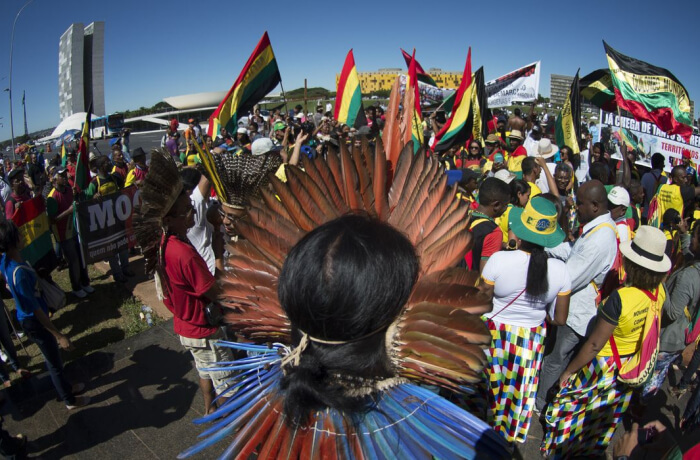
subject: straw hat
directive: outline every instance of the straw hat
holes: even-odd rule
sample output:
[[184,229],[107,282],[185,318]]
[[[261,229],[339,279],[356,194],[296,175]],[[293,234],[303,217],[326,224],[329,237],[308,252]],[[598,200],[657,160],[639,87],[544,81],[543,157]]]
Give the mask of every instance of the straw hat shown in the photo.
[[620,252],[629,260],[651,271],[660,273],[664,273],[671,269],[671,262],[669,258],[665,253],[667,240],[664,234],[661,230],[651,226],[643,225],[636,232],[634,239],[620,244]]
[[512,139],[518,139],[522,141],[524,138],[521,131],[519,130],[515,130],[515,129],[511,131],[508,137]]
[[541,158],[547,159],[555,155],[558,151],[558,147],[552,144],[551,139],[544,138],[539,141],[538,146],[538,156],[543,157]]
[[530,200],[524,208],[513,207],[510,212],[509,217],[511,228],[514,234],[520,239],[548,248],[555,247],[564,241],[565,234],[557,222],[557,213],[555,205],[544,197],[536,196]]
[[514,180],[517,176],[506,169],[501,169],[494,174],[494,177],[508,184]]

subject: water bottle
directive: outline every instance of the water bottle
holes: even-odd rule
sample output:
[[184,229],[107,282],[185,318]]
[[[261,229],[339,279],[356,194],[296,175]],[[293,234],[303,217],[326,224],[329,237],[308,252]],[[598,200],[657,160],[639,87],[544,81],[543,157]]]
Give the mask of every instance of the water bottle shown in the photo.
[[149,327],[153,326],[154,323],[152,317],[152,309],[148,306],[143,304],[141,308],[142,312],[142,316],[145,316],[145,319]]

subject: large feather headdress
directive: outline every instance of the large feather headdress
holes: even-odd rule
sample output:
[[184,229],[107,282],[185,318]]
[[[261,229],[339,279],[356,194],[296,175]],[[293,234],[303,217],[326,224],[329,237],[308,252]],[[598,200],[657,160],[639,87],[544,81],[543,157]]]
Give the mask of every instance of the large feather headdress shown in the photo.
[[[443,168],[435,158],[426,158],[422,150],[414,154],[409,125],[398,113],[398,82],[392,92],[384,135],[373,150],[365,139],[350,150],[342,143],[339,151],[330,148],[325,159],[303,159],[301,167],[286,166],[286,183],[270,176],[272,190],[260,189],[260,197],[251,199],[247,218],[235,222],[237,232],[245,238],[228,247],[227,270],[219,275],[225,322],[248,344],[225,344],[255,353],[231,367],[242,372],[233,389],[237,393],[217,412],[201,421],[220,419],[201,436],[210,436],[182,454],[190,455],[230,434],[234,438],[224,457],[246,458],[254,451],[262,458],[395,458],[391,446],[415,442],[416,455],[421,451],[420,440],[434,439],[430,451],[439,453],[442,442],[450,444],[441,458],[472,457],[477,455],[471,436],[478,432],[490,441],[480,443],[480,454],[488,458],[502,458],[508,454],[501,439],[487,425],[475,423],[471,416],[452,406],[424,412],[418,409],[425,403],[440,405],[440,397],[415,385],[406,391],[406,380],[425,383],[458,392],[479,381],[486,359],[483,350],[491,344],[491,336],[480,315],[490,310],[492,303],[475,288],[478,274],[455,267],[473,243],[468,229],[469,209],[456,195],[456,188],[449,188]],[[351,419],[330,409],[312,414],[310,425],[292,430],[285,427],[281,396],[273,382],[285,366],[276,352],[292,346],[291,324],[278,300],[278,279],[287,253],[306,233],[355,209],[388,223],[405,234],[415,247],[422,269],[407,304],[386,333],[387,351],[396,375],[381,383],[382,395],[378,404],[391,413],[384,422],[367,415],[362,428],[353,428]],[[301,342],[284,360],[303,349]],[[412,429],[423,430],[418,437]],[[442,436],[438,442],[431,435]]]
[[163,230],[162,219],[170,210],[183,190],[183,183],[177,166],[170,153],[160,149],[153,149],[151,153],[149,171],[140,188],[140,204],[134,216],[135,230],[135,235],[146,262],[146,272],[151,275],[155,270],[158,260],[158,254],[163,236]]

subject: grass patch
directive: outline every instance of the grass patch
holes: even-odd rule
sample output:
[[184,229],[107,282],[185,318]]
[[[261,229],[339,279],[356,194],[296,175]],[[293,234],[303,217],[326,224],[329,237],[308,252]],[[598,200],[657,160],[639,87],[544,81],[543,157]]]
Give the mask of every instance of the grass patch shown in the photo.
[[[141,317],[141,302],[133,296],[129,289],[118,283],[113,282],[111,278],[90,265],[89,273],[95,292],[82,300],[70,294],[71,288],[67,270],[53,272],[53,279],[67,294],[67,305],[53,316],[52,323],[71,340],[75,347],[73,351],[62,351],[62,357],[66,363],[151,328]],[[26,351],[21,347],[17,339],[14,340],[21,365],[33,372],[43,372],[45,368],[42,356],[37,346],[25,336],[22,341]],[[15,316],[14,300],[3,299],[6,308]],[[152,313],[154,324],[162,320]]]

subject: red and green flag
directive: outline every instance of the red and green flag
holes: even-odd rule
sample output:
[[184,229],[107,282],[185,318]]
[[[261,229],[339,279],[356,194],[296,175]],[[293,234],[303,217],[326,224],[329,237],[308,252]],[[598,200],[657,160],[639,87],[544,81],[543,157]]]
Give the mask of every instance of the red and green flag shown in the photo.
[[580,125],[581,115],[579,81],[579,70],[576,74],[562,108],[556,119],[555,127],[556,143],[560,149],[565,145],[572,149],[574,154],[580,153],[579,140],[581,137],[581,127]]
[[472,83],[471,60],[471,48],[469,48],[468,54],[462,79],[456,94],[450,117],[435,137],[431,148],[434,152],[438,153],[446,151],[456,145],[463,145],[473,134],[474,123],[473,98],[474,85]]
[[598,69],[581,78],[579,83],[581,96],[597,107],[609,112],[613,112],[617,110],[617,106],[612,80],[609,69]]
[[[415,61],[416,69],[416,74],[417,80],[423,83],[437,87],[438,85],[434,80],[422,67],[417,61]],[[402,54],[405,60],[408,69],[410,69],[411,62],[412,60],[412,56],[408,54],[405,50],[401,49]]]
[[603,41],[605,48],[616,100],[619,107],[631,113],[636,121],[647,121],[656,125],[662,130],[669,134],[678,134],[688,142],[692,132],[692,120],[690,112],[690,100],[686,89],[682,84],[670,71],[619,53]]
[[22,257],[31,264],[36,271],[41,269],[52,270],[57,266],[56,254],[53,250],[53,246],[49,221],[46,211],[45,202],[41,195],[30,200],[22,202],[17,204],[15,213],[12,217],[12,220],[19,230]]
[[212,137],[216,137],[222,126],[230,132],[235,132],[238,120],[248,112],[281,82],[281,77],[275,57],[269,39],[267,32],[265,32],[255,49],[249,58],[234,84],[211,116],[209,121],[208,134]]
[[81,137],[79,144],[76,167],[75,178],[75,184],[79,191],[83,191],[86,190],[91,180],[89,164],[89,149],[91,116],[92,106],[92,102],[91,102],[87,112],[85,121],[83,127]]
[[406,84],[404,102],[404,117],[411,117],[406,122],[406,126],[410,126],[411,138],[414,144],[414,152],[416,152],[422,147],[424,138],[423,134],[422,117],[419,90],[417,82],[417,70],[415,58],[415,48],[414,50],[406,80]]
[[354,59],[353,51],[351,48],[346,57],[345,62],[338,81],[334,113],[334,117],[339,123],[358,128],[367,124],[362,102],[362,96],[360,83]]

